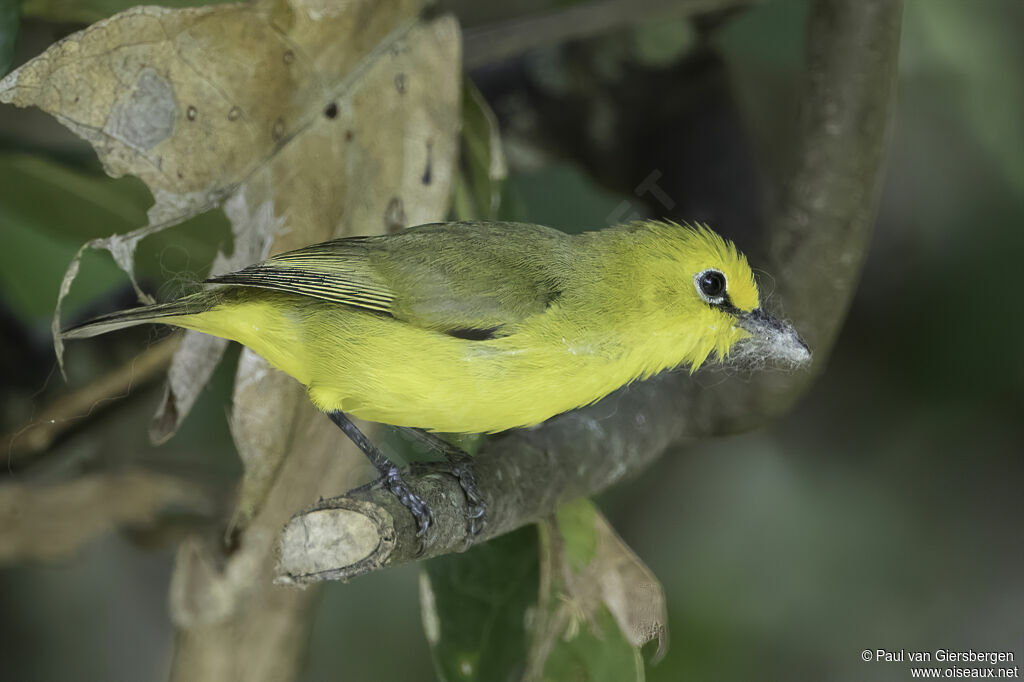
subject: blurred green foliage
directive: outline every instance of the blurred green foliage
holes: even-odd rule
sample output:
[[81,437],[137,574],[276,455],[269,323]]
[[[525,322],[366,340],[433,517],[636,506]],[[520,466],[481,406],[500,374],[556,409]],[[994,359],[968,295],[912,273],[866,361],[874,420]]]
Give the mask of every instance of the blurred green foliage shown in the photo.
[[20,18],[20,5],[13,0],[5,0],[0,6],[0,77],[6,74],[10,68],[13,60]]
[[574,167],[566,164],[552,164],[543,168],[525,173],[514,173],[505,184],[499,217],[508,220],[525,220],[540,224],[557,226],[567,232],[576,233],[610,226],[609,217],[620,203],[620,199],[599,187]]
[[645,679],[644,666],[640,656],[625,639],[610,611],[602,606],[594,617],[594,623],[580,622],[578,631],[555,646],[547,660],[544,670],[544,679],[562,681],[585,680],[589,682],[624,682],[641,681]]
[[[1024,472],[1024,356],[1017,350],[1024,325],[1017,298],[1020,253],[1024,252],[1024,46],[1024,6],[1017,0],[908,0],[905,13],[899,104],[878,231],[851,316],[828,368],[798,408],[779,425],[752,435],[703,443],[665,457],[651,472],[607,494],[601,503],[617,529],[666,586],[673,644],[664,662],[646,670],[651,680],[822,679],[907,680],[906,668],[863,663],[862,648],[963,648],[1020,650],[1023,558],[1019,529],[1024,513],[1019,483]],[[10,679],[158,679],[164,674],[171,638],[165,598],[172,555],[141,549],[116,535],[60,565],[0,569],[0,658]],[[148,200],[140,184],[33,154],[6,138],[0,157],[0,299],[41,344],[65,264],[83,241],[141,225]],[[309,649],[306,680],[431,680],[434,676],[419,621],[415,569],[409,567],[326,588]],[[714,39],[726,58],[766,180],[785,169],[793,127],[806,1],[772,0],[737,16]],[[60,446],[63,466],[96,467],[113,460],[201,468],[229,484],[237,469],[224,420],[232,370],[227,364],[174,441],[155,451],[145,443],[145,423],[159,398],[147,390],[103,416],[87,437],[71,437]],[[569,164],[508,178],[501,217],[547,223],[574,230],[602,227],[622,199],[596,186]],[[198,278],[228,234],[223,218],[213,215],[143,242],[139,268],[150,283]],[[69,315],[97,305],[124,279],[103,253],[87,259],[68,305]],[[69,367],[82,357],[101,368],[131,355],[112,344],[100,350],[71,349]],[[41,16],[41,3],[25,3],[26,15]],[[714,383],[714,371],[695,378]]]
[[519,681],[539,673],[544,680],[583,680],[617,682],[643,682],[645,673],[640,650],[628,640],[606,601],[605,586],[614,580],[624,594],[615,594],[621,610],[627,590],[642,592],[659,608],[663,601],[647,586],[632,585],[637,575],[624,572],[620,562],[625,549],[618,544],[598,557],[598,544],[615,541],[602,535],[607,527],[599,511],[589,500],[581,499],[562,505],[552,520],[526,527],[461,553],[440,557],[425,563],[421,580],[421,599],[425,629],[440,680]]
[[[0,215],[8,248],[0,250],[0,283],[6,301],[22,319],[37,321],[51,315],[64,270],[83,241],[82,227],[89,229],[96,224],[108,224],[115,231],[124,231],[138,225],[145,211],[132,209],[132,197],[125,192],[109,191],[110,182],[94,175],[84,175],[39,157],[9,155],[0,158]],[[118,270],[111,260],[109,264],[98,264],[96,272],[83,282],[81,294],[92,299],[118,284]],[[26,254],[32,254],[32,260],[26,259]]]
[[[51,317],[64,272],[76,251],[90,239],[128,232],[146,223],[146,210],[152,201],[148,191],[141,182],[133,178],[114,180],[96,172],[86,172],[43,157],[24,154],[0,154],[0,223],[4,228],[6,247],[0,251],[0,286],[6,303],[23,319],[33,324]],[[212,260],[218,246],[230,237],[226,222],[219,213],[211,213],[144,242],[144,251],[156,256],[141,259],[139,275],[158,283],[184,271],[192,279]],[[72,304],[93,301],[125,281],[124,275],[107,254],[94,254],[84,265],[85,274],[74,283]]]

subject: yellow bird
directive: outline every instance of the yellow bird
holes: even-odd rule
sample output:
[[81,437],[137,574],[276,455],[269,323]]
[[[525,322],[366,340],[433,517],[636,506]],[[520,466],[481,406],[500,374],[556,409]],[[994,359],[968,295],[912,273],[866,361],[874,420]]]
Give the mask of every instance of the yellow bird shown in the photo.
[[745,257],[730,243],[705,227],[650,221],[575,235],[536,225],[504,222],[431,223],[391,235],[341,238],[281,254],[237,272],[211,278],[216,287],[169,302],[109,314],[64,331],[65,338],[88,337],[137,324],[159,322],[241,342],[305,385],[313,402],[345,430],[375,464],[388,486],[416,516],[422,534],[430,524],[430,509],[403,485],[397,470],[344,415],[418,430],[452,460],[476,516],[482,519],[484,503],[477,494],[465,456],[428,432],[489,433],[540,423],[557,414],[592,403],[625,384],[680,366],[695,370],[713,355],[723,359],[732,352],[801,365],[810,354],[793,329],[763,312],[755,280]]

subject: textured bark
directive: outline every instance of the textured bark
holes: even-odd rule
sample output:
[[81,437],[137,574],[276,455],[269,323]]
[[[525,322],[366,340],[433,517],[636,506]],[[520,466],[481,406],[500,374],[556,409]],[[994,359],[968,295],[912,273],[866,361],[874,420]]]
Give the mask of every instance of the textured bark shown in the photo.
[[[515,432],[489,442],[476,460],[478,482],[489,507],[489,524],[480,539],[506,532],[552,512],[560,503],[599,491],[643,469],[669,447],[685,439],[746,430],[787,409],[807,387],[814,372],[821,371],[853,297],[876,214],[895,93],[902,4],[895,0],[820,0],[814,3],[808,25],[807,56],[800,125],[792,170],[785,181],[782,206],[767,235],[768,269],[776,275],[778,298],[785,302],[787,313],[817,355],[812,372],[760,372],[750,376],[729,376],[707,388],[681,374],[671,374],[622,390],[597,405],[552,419],[539,428]],[[384,490],[363,488],[321,503],[293,517],[281,538],[279,571],[282,581],[299,583],[348,578],[416,558],[420,546],[410,515]],[[409,483],[433,508],[436,522],[424,558],[459,550],[465,545],[465,499],[453,478],[435,473],[407,473]]]

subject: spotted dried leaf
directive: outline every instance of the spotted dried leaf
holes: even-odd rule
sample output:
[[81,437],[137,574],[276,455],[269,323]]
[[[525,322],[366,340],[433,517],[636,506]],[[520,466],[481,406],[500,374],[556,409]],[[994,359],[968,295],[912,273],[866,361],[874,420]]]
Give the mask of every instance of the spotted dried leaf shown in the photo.
[[[0,101],[42,108],[92,144],[110,175],[136,174],[148,185],[156,200],[148,215],[150,224],[134,232],[88,243],[84,248],[105,248],[131,277],[135,247],[140,240],[189,216],[222,204],[233,226],[232,256],[218,256],[214,273],[239,268],[266,255],[343,234],[375,233],[444,218],[450,193],[459,120],[459,34],[453,19],[419,22],[417,0],[342,2],[334,0],[266,0],[256,3],[176,10],[154,7],[133,8],[71,35],[0,82]],[[233,422],[247,472],[236,518],[252,516],[286,450],[288,419],[252,419],[254,409],[280,390],[281,379],[244,362],[238,375]],[[151,430],[155,440],[168,439],[187,414],[223,351],[223,342],[190,333],[173,363],[167,391]],[[60,299],[68,292],[80,265],[76,257],[65,276]],[[53,327],[59,357],[59,301]]]
[[[430,25],[441,44],[423,46],[424,28],[416,23],[417,0],[341,3],[330,0],[266,0],[254,3],[172,10],[158,7],[135,7],[69,36],[0,82],[0,101],[42,108],[92,145],[111,176],[137,175],[156,197],[145,229],[91,242],[83,248],[107,249],[134,282],[134,248],[144,237],[218,205],[246,188],[251,211],[271,198],[275,217],[285,219],[292,235],[278,247],[308,243],[310,234],[331,236],[358,222],[364,231],[380,231],[387,202],[402,201],[410,223],[436,214],[445,200],[458,120],[451,98],[458,71],[458,34],[451,20]],[[409,176],[435,165],[431,187],[410,187],[406,197],[385,181],[395,176],[396,168]],[[358,135],[360,101],[375,106],[384,119],[367,134]],[[338,190],[339,176],[352,175],[360,169],[355,203]],[[382,134],[397,142],[399,152],[386,159],[372,146]],[[61,292],[62,300],[77,273],[80,254],[69,267]],[[362,196],[384,187],[388,193],[382,208]],[[381,69],[394,68],[384,88],[367,74]],[[169,394],[177,403],[175,424],[187,412],[188,399]],[[332,128],[321,126],[327,108],[335,112]],[[54,334],[58,359],[63,354],[59,334]],[[341,207],[348,205],[347,221],[340,220]],[[53,331],[60,329],[58,302]],[[409,60],[409,55],[424,59],[423,65]],[[352,150],[368,150],[366,160]],[[141,301],[150,300],[136,285]],[[415,169],[405,167],[415,155]]]

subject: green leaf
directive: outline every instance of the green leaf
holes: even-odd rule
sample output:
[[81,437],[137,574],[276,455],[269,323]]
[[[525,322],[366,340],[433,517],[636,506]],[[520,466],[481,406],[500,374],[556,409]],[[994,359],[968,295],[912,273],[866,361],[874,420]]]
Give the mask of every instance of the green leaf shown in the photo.
[[482,219],[493,219],[497,217],[504,182],[508,174],[497,120],[483,96],[468,79],[464,81],[462,111],[463,124],[458,178],[455,187],[453,210],[456,217],[463,220]]
[[[4,248],[0,249],[0,289],[19,316],[27,320],[45,319],[51,315],[64,271],[83,240],[99,229],[114,231],[129,229],[145,221],[146,190],[142,187],[131,187],[104,177],[92,176],[65,168],[42,157],[18,156],[0,156],[0,231],[4,236]],[[97,262],[78,294],[89,299],[124,281],[117,268],[110,260]]]
[[580,572],[594,560],[598,539],[597,529],[595,525],[595,516],[598,512],[592,503],[584,497],[578,500],[565,504],[556,511],[555,522],[562,539],[563,550],[570,569],[575,573]]
[[443,681],[513,682],[522,678],[529,645],[527,626],[528,616],[537,601],[539,578],[537,529],[526,527],[475,547],[464,553],[439,557],[427,562],[421,576],[421,597],[422,615],[438,678]]
[[428,562],[421,576],[421,602],[424,625],[439,678],[445,682],[543,680],[547,682],[641,682],[645,677],[640,648],[655,637],[664,642],[666,618],[664,596],[655,577],[617,536],[594,505],[583,499],[561,506],[555,516],[534,528],[525,528],[476,547],[463,554],[444,556]]
[[[117,13],[140,4],[139,0],[24,0],[22,10],[26,16],[51,22],[82,23],[89,24],[111,16]],[[161,0],[158,4],[164,7],[173,8],[195,7],[208,5],[225,4],[233,0]]]
[[19,25],[19,3],[15,0],[1,0],[0,5],[0,77],[4,76],[9,70],[12,64]]
[[645,679],[644,665],[639,649],[633,647],[625,638],[610,611],[602,606],[590,619],[589,623],[572,623],[569,631],[552,649],[544,665],[543,680],[553,682],[571,681],[576,682],[627,682],[633,680],[641,682]]

